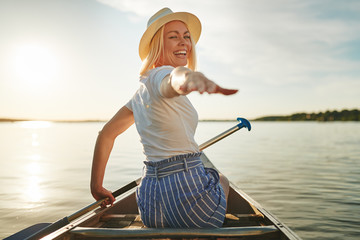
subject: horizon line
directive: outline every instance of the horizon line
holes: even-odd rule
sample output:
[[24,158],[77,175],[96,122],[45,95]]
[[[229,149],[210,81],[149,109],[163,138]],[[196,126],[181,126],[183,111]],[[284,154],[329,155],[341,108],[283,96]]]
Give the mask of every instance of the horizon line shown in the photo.
[[[0,122],[19,122],[32,121],[53,122],[73,123],[90,122],[107,122],[111,119],[104,120],[106,119],[47,119],[27,118],[18,118],[0,117]],[[330,112],[355,111],[354,110],[360,111],[360,110],[356,108],[350,109],[352,108],[345,108],[341,110],[334,110],[330,111],[330,110],[315,112],[310,113],[304,112],[298,112],[290,114],[284,115],[270,115],[252,118],[247,120],[254,121],[255,121],[262,118],[269,117],[275,117],[290,116],[296,114],[316,114]],[[199,119],[200,123],[202,120],[203,122],[210,121],[219,121],[217,122],[226,121],[236,121],[236,119],[214,119],[208,118],[210,119]]]

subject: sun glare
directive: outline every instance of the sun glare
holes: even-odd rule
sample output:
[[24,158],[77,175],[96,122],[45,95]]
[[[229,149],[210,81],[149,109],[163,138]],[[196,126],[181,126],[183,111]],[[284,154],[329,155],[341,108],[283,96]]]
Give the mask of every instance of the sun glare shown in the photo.
[[45,46],[38,44],[27,44],[18,46],[15,50],[13,61],[14,72],[21,82],[27,86],[30,86],[41,89],[44,85],[50,83],[57,73],[58,69],[58,65],[56,57],[51,49]]
[[41,179],[37,176],[32,175],[27,178],[27,185],[25,190],[24,188],[24,197],[28,202],[33,203],[38,203],[43,198],[43,194],[40,185],[41,183]]
[[26,173],[24,176],[24,185],[22,191],[22,196],[26,202],[27,204],[23,205],[24,208],[32,208],[37,205],[42,203],[41,202],[44,197],[44,193],[42,185],[43,179],[41,176],[44,171],[43,167],[38,160],[41,157],[37,155],[34,155],[30,157],[30,162],[24,166],[25,168]]

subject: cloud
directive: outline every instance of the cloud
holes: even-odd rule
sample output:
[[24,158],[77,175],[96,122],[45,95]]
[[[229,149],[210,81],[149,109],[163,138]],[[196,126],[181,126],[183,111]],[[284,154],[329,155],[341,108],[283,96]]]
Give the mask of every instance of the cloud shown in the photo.
[[203,24],[203,33],[199,43],[199,58],[229,67],[235,76],[252,78],[271,84],[278,84],[291,82],[306,81],[312,76],[323,72],[336,73],[350,71],[357,66],[348,59],[342,59],[338,57],[338,53],[344,51],[346,43],[360,38],[360,23],[337,15],[331,14],[338,9],[345,13],[359,8],[359,3],[355,1],[347,1],[348,5],[335,1],[306,1],[298,0],[286,1],[280,0],[269,2],[263,1],[184,1],[180,3],[176,1],[165,1],[123,0],[99,0],[102,4],[106,4],[125,12],[130,12],[142,19],[146,19],[163,6],[168,6],[177,11],[183,11],[186,5],[188,10],[198,15]]
[[103,4],[108,5],[123,12],[125,12],[133,14],[134,15],[129,15],[129,19],[138,21],[142,19],[143,18],[147,18],[160,9],[156,6],[158,6],[165,2],[164,1],[154,0],[150,1],[140,0],[99,0],[97,1]]
[[[228,7],[242,10],[237,15],[233,14],[224,18],[220,17],[206,19],[212,27],[206,34],[201,44],[205,58],[227,65],[231,65],[234,74],[240,77],[247,77],[271,84],[278,84],[303,81],[308,82],[315,74],[326,73],[337,73],[351,71],[358,67],[358,63],[353,63],[350,59],[339,58],[338,54],[346,43],[359,38],[360,25],[341,18],[319,18],[315,9],[311,9],[311,5],[298,1],[287,1],[287,5],[281,1],[274,1],[270,4],[257,5],[242,0],[235,6]],[[329,11],[323,6],[323,11]],[[336,4],[330,8],[336,8]]]

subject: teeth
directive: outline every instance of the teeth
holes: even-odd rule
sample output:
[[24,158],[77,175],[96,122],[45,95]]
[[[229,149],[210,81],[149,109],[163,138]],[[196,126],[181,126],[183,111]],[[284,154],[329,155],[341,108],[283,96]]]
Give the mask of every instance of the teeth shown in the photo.
[[177,51],[179,52],[174,52],[175,55],[186,55],[187,52],[185,51]]

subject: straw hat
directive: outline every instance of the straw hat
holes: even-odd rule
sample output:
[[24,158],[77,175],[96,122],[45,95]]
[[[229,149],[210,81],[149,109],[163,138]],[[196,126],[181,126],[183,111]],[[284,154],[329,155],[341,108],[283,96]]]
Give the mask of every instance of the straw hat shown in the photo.
[[172,12],[172,10],[168,8],[163,8],[152,16],[149,20],[147,24],[147,28],[142,37],[140,41],[139,48],[139,55],[142,61],[146,58],[149,52],[150,48],[150,43],[153,37],[158,30],[165,24],[172,21],[176,20],[180,20],[186,24],[195,43],[199,40],[201,32],[201,24],[199,19],[194,15],[190,13],[186,12]]

